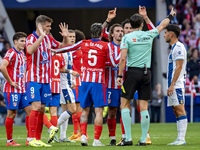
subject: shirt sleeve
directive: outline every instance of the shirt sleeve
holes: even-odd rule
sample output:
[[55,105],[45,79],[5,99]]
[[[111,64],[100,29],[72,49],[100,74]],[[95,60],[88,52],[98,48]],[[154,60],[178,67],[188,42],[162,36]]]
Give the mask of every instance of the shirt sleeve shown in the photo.
[[82,41],[79,41],[79,42],[73,45],[64,46],[64,47],[58,49],[54,49],[58,52],[56,53],[62,53],[72,51],[78,50],[81,46],[82,45]]
[[145,32],[147,33],[147,34],[153,38],[155,38],[158,34],[159,36],[159,33],[157,29],[155,28],[153,29]]
[[59,42],[55,40],[52,36],[49,35],[49,37],[51,41],[51,48],[55,49],[59,47]]
[[61,64],[60,62],[61,66],[60,68],[63,68],[65,65],[65,61],[63,55],[61,53]]
[[6,59],[10,64],[10,62],[14,55],[14,52],[13,52],[9,50],[8,50],[5,55],[3,59]]
[[108,28],[103,28],[103,38],[107,40],[108,42],[109,40],[109,35]]
[[126,35],[122,38],[121,46],[120,44],[120,50],[123,49],[128,49],[128,41]]
[[174,49],[174,56],[175,60],[184,60],[184,54],[185,56],[184,50],[181,46],[177,45]]
[[34,42],[34,37],[33,36],[29,36],[28,38],[27,36],[26,43],[26,47],[28,47],[28,46],[33,44],[34,43],[33,40]]

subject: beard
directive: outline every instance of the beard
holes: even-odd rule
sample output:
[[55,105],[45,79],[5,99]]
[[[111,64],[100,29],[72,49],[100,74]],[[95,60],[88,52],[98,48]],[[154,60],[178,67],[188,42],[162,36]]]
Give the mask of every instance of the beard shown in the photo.
[[171,42],[171,39],[166,39],[166,42],[169,43]]

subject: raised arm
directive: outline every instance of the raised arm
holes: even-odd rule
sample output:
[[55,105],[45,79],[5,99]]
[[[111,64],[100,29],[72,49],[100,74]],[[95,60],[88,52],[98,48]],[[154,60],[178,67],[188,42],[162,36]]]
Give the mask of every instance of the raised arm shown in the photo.
[[167,17],[167,18],[162,21],[156,28],[157,29],[159,33],[168,25],[171,19],[173,19],[173,18],[176,14],[177,13],[173,10],[173,6],[170,13]]
[[55,49],[50,49],[52,52],[57,53],[62,53],[71,51],[75,51],[79,49],[81,47],[82,41],[79,41],[79,42],[73,45],[65,46],[61,48]]
[[109,24],[116,16],[116,12],[117,8],[113,9],[115,10],[110,10],[108,13],[108,15],[106,20],[103,24],[103,28],[107,28]]
[[39,38],[31,45],[28,45],[26,49],[27,49],[27,53],[31,55],[34,53],[35,53],[35,52],[39,46],[40,44],[43,40],[46,35],[46,33],[42,28],[42,26],[39,22],[38,27],[40,34]]
[[143,16],[143,18],[145,21],[147,25],[149,30],[156,28],[155,27],[151,21],[148,17],[147,13],[146,8],[145,6],[140,6],[139,4],[139,14]]
[[67,41],[68,35],[68,23],[66,26],[65,21],[64,23],[60,23],[59,25],[61,32],[59,32],[63,38],[63,39],[62,43],[59,44],[59,48],[67,45],[68,43],[68,39]]

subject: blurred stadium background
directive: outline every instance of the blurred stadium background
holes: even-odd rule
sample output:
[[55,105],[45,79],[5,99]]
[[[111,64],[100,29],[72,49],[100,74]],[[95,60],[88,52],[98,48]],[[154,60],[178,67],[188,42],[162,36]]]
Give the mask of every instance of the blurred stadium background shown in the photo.
[[[200,0],[124,0],[0,0],[0,61],[8,49],[13,46],[12,37],[15,32],[22,31],[28,34],[32,33],[35,29],[35,19],[38,15],[43,14],[53,18],[54,22],[53,21],[51,33],[56,39],[62,41],[61,37],[59,33],[59,22],[65,22],[69,25],[69,29],[78,29],[84,32],[87,38],[90,38],[90,25],[95,22],[104,22],[107,16],[108,11],[117,6],[117,17],[110,23],[120,23],[127,18],[138,11],[138,5],[146,6],[148,15],[155,26],[168,15],[169,9],[173,6],[177,12],[177,16],[173,19],[171,23],[177,23],[181,28],[180,40],[184,43],[188,53],[188,59],[186,91],[186,106],[187,116],[190,122],[200,122],[200,66],[199,62],[200,46]],[[163,32],[155,39],[154,43],[152,57],[152,91],[157,83],[161,83],[164,94],[163,99],[159,106],[161,110],[159,119],[155,122],[175,122],[176,119],[171,108],[166,108],[166,83],[167,61],[168,52],[170,48],[168,44],[164,40],[163,36],[164,32]],[[3,97],[0,100],[1,107],[0,108],[0,124],[4,126],[5,115],[6,111],[4,106]],[[24,125],[24,114],[22,110],[15,120],[16,125]],[[133,114],[132,123],[139,122],[139,115],[133,104],[132,111]],[[0,73],[1,90],[4,82],[3,76]],[[149,109],[151,114],[152,98],[150,101]],[[92,122],[93,114],[91,114],[90,124]],[[145,26],[143,30],[147,30],[147,26]],[[118,116],[118,122],[120,117],[120,112]]]

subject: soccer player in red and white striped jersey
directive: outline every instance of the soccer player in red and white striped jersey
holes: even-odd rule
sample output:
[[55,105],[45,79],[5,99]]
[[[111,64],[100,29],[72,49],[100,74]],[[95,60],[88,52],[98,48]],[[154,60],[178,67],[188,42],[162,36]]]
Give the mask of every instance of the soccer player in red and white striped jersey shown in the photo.
[[17,111],[18,107],[19,109],[23,108],[26,113],[26,118],[27,136],[27,140],[29,140],[29,123],[28,125],[29,120],[29,116],[31,109],[31,107],[27,100],[27,97],[25,89],[24,73],[25,69],[25,58],[23,50],[25,46],[25,43],[27,35],[25,33],[21,32],[17,32],[13,37],[14,47],[10,49],[6,52],[5,56],[2,61],[0,69],[6,80],[3,91],[4,91],[4,96],[6,101],[7,115],[5,122],[6,131],[7,135],[7,142],[6,146],[20,146],[22,145],[16,143],[12,138],[13,128],[13,124]]
[[55,52],[63,52],[72,50],[76,50],[81,47],[83,62],[83,69],[81,87],[80,93],[81,101],[81,106],[83,109],[81,117],[81,143],[84,147],[88,145],[87,137],[86,136],[87,124],[88,116],[91,104],[94,103],[96,117],[95,118],[95,135],[94,139],[93,146],[104,146],[99,140],[103,128],[102,123],[103,125],[103,107],[107,105],[105,86],[105,64],[107,60],[107,53],[109,49],[107,47],[107,43],[100,40],[102,36],[103,29],[101,23],[93,23],[90,30],[92,39],[88,40],[83,40],[74,45],[65,47],[55,50]]
[[[107,66],[106,70],[107,76],[107,82],[106,82],[108,98],[108,112],[107,123],[109,132],[109,136],[111,139],[111,141],[109,145],[112,146],[116,145],[115,133],[116,127],[116,119],[117,109],[120,104],[121,86],[118,86],[116,81],[119,70],[118,65],[113,66],[111,65],[112,66]],[[120,55],[120,45],[123,35],[124,35],[123,28],[120,24],[114,24],[110,27],[109,34],[109,38],[110,42],[108,43],[108,47],[110,50],[110,51],[115,59],[118,60],[117,64],[119,63]],[[108,63],[112,64],[113,60],[108,60]],[[125,72],[127,70],[124,70],[124,74]]]
[[[60,33],[63,37],[63,42],[61,43],[57,42],[53,37],[49,35],[51,28],[52,19],[44,15],[41,15],[36,18],[36,31],[29,35],[26,42],[27,67],[26,75],[27,89],[28,99],[32,106],[32,110],[30,116],[32,120],[30,123],[30,136],[32,140],[29,143],[30,146],[39,147],[43,147],[43,146],[47,147],[52,146],[46,144],[41,141],[41,135],[43,123],[43,116],[45,108],[45,104],[49,102],[52,97],[51,92],[50,86],[51,70],[51,51],[47,48],[56,48],[67,45],[67,37],[68,31],[64,24],[59,24],[61,31]],[[52,130],[52,140],[56,130]]]

